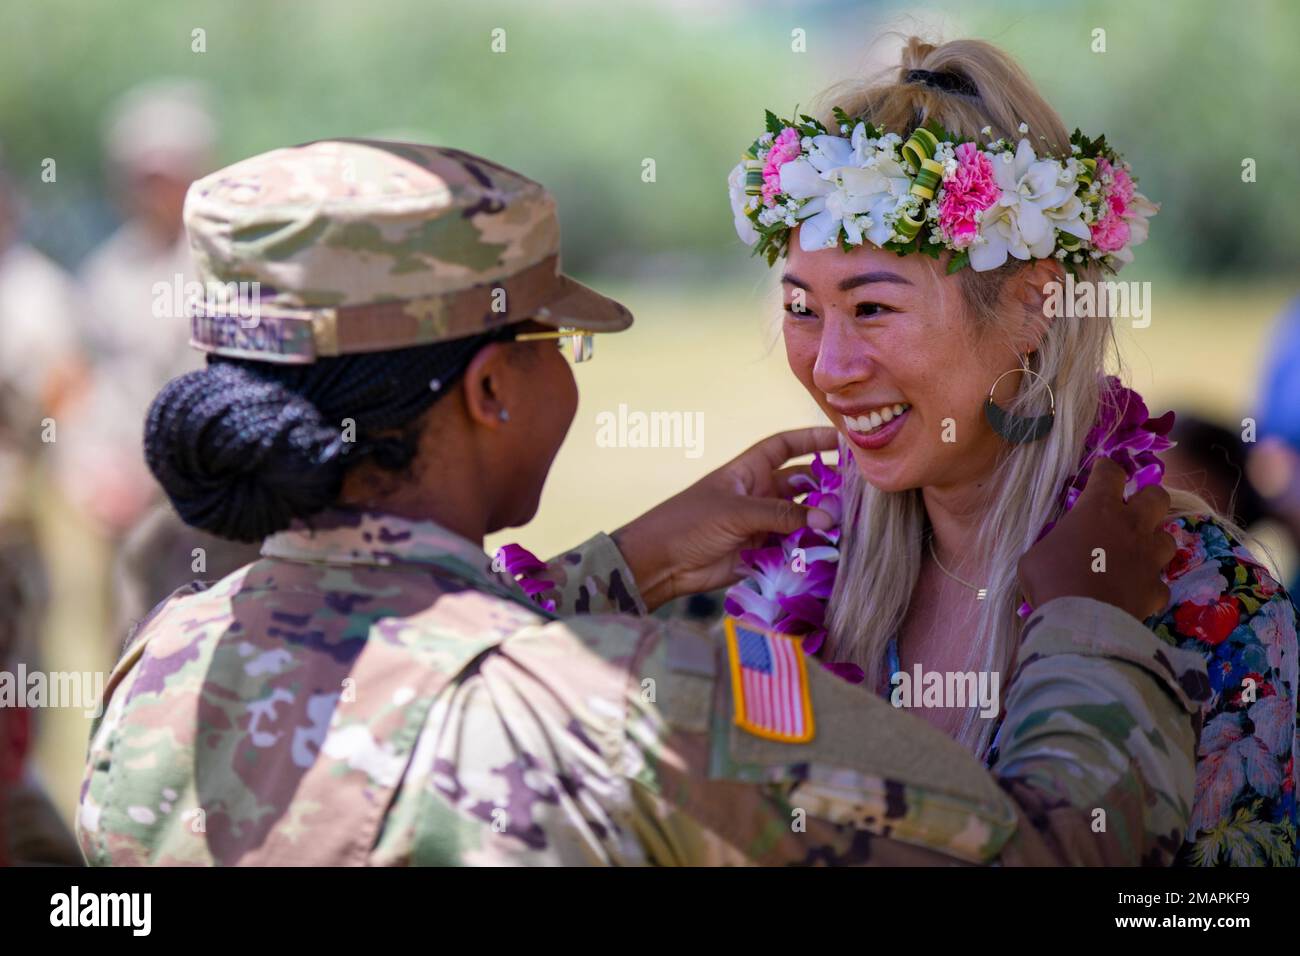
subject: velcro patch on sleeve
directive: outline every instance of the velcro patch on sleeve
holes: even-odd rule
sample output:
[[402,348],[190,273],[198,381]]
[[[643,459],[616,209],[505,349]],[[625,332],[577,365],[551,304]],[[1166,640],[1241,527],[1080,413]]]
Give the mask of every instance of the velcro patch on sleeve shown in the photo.
[[729,616],[724,622],[733,692],[735,725],[763,739],[791,743],[801,743],[813,740],[815,726],[805,658],[799,639],[741,622]]

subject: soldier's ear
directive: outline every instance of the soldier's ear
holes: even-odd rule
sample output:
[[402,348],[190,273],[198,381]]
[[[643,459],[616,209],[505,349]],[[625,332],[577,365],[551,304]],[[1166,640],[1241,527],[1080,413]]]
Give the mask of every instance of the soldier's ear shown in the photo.
[[502,343],[492,343],[480,349],[466,368],[460,384],[469,418],[473,424],[493,429],[500,428],[505,422],[502,413],[506,407],[503,397],[503,384],[508,372],[508,350]]

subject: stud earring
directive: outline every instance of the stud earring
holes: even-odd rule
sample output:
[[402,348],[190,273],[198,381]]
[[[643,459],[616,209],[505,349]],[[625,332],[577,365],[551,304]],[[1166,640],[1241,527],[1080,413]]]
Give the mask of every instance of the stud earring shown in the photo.
[[508,422],[510,417],[508,412],[505,408],[501,408],[498,414],[498,417],[501,422]]

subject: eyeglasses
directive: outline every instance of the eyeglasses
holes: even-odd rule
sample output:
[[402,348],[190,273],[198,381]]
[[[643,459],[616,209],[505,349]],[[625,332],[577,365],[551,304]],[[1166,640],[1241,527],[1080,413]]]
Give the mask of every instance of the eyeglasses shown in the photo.
[[520,332],[512,334],[511,338],[516,341],[556,340],[558,348],[570,358],[572,362],[577,363],[591,360],[594,349],[594,332],[582,329],[562,327],[558,329],[534,332]]

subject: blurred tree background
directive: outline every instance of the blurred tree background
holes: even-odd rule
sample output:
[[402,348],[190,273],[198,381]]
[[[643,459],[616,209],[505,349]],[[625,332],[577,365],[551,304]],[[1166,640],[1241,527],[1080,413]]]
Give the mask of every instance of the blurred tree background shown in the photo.
[[[760,130],[765,106],[784,113],[894,48],[872,42],[889,28],[942,38],[971,35],[993,40],[1017,57],[1070,125],[1105,134],[1133,163],[1146,193],[1164,204],[1143,264],[1162,273],[1264,275],[1290,270],[1300,241],[1300,222],[1279,199],[1300,192],[1294,131],[1300,124],[1294,45],[1300,34],[1300,5],[1279,0],[1098,0],[1005,0],[999,3],[729,2],[632,3],[369,0],[191,2],[44,0],[7,6],[0,72],[0,141],[30,203],[29,233],[39,247],[72,266],[110,229],[114,216],[103,195],[99,131],[112,99],[138,82],[162,75],[199,78],[213,90],[222,123],[221,159],[231,161],[272,147],[324,137],[396,131],[486,154],[545,182],[560,198],[568,265],[584,274],[712,277],[741,271],[722,182],[740,150]],[[40,161],[49,156],[58,161],[58,185],[40,182]],[[1259,183],[1241,183],[1244,157],[1257,161]],[[656,160],[657,182],[641,182],[642,159]],[[791,51],[793,29],[806,30],[806,54]],[[506,53],[491,52],[492,29],[505,30]],[[1092,30],[1106,30],[1106,53],[1092,52]],[[206,53],[190,51],[194,29],[206,31]]]

